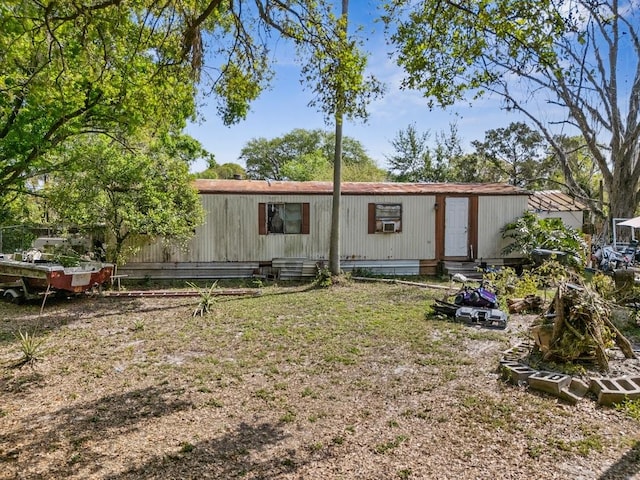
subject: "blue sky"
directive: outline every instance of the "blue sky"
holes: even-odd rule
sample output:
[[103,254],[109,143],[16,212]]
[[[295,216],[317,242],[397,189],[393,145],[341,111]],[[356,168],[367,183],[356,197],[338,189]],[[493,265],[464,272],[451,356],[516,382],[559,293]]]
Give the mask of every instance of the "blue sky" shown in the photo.
[[[432,136],[442,131],[448,131],[450,123],[456,123],[465,150],[470,149],[471,140],[483,139],[486,130],[504,127],[510,123],[521,119],[514,114],[508,114],[499,108],[500,102],[499,98],[485,98],[474,101],[472,107],[462,104],[446,110],[428,110],[426,99],[418,92],[402,91],[398,88],[403,73],[388,56],[390,49],[384,42],[382,27],[373,22],[377,2],[373,0],[352,0],[350,10],[350,26],[364,25],[363,37],[368,39],[363,48],[369,53],[369,71],[386,85],[386,95],[369,106],[370,115],[367,123],[345,123],[344,134],[357,140],[364,146],[368,154],[382,169],[387,167],[385,158],[393,153],[391,141],[399,130],[405,129],[414,122],[419,132],[430,131]],[[269,139],[281,136],[296,128],[333,130],[335,126],[325,124],[321,113],[307,106],[312,96],[300,83],[300,71],[292,51],[284,45],[277,44],[275,54],[278,60],[271,89],[264,91],[258,100],[253,103],[246,120],[230,127],[225,126],[216,114],[215,99],[203,99],[204,104],[200,111],[201,122],[188,125],[187,133],[198,139],[207,150],[214,154],[219,164],[230,162],[241,163],[238,159],[241,150],[251,139],[263,137]],[[201,171],[207,167],[202,162],[192,166],[192,171]]]

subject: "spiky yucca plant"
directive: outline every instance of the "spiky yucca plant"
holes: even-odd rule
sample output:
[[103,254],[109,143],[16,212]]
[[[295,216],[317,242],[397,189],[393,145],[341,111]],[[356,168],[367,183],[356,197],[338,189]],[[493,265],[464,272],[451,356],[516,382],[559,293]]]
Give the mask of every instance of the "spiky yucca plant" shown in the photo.
[[33,333],[26,331],[19,330],[17,334],[13,334],[19,342],[20,348],[22,355],[18,361],[16,366],[31,365],[42,359],[43,354],[42,350],[42,346],[44,342],[44,338],[39,338]]
[[198,292],[200,299],[199,303],[193,313],[194,317],[198,315],[203,316],[211,310],[214,305],[216,301],[214,292],[217,287],[217,280],[208,288],[202,288],[191,282],[186,282],[190,287],[195,288]]

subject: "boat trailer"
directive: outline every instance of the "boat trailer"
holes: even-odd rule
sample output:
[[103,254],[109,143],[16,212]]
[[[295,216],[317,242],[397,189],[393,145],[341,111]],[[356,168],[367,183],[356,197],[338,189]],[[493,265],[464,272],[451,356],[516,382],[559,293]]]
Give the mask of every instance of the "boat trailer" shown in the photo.
[[14,303],[21,303],[25,300],[32,300],[43,298],[42,309],[47,298],[52,295],[63,295],[67,296],[81,294],[91,290],[100,289],[110,281],[115,265],[96,262],[81,262],[76,266],[67,267],[55,262],[44,260],[23,261],[2,257],[0,261],[0,292],[3,298]]

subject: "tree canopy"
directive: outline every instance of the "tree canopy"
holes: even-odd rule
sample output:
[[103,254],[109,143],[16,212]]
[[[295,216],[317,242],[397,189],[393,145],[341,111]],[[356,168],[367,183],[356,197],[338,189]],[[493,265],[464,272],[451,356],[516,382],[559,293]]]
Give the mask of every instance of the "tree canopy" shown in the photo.
[[146,140],[136,151],[101,136],[91,136],[76,140],[66,154],[69,168],[54,175],[48,182],[45,189],[49,208],[58,223],[73,226],[81,230],[90,231],[103,224],[114,243],[107,250],[109,260],[120,263],[125,259],[128,247],[134,248],[156,237],[177,241],[191,237],[194,229],[203,221],[203,211],[197,193],[191,184],[188,172],[188,163],[172,154],[174,148],[167,148],[161,143]]
[[227,163],[219,165],[214,163],[210,163],[208,168],[195,174],[196,178],[209,179],[226,179],[245,178],[246,174],[245,170],[241,165],[234,163]]
[[[258,179],[308,181],[313,180],[328,180],[332,179],[333,154],[335,138],[334,134],[318,129],[312,130],[296,129],[286,134],[273,139],[259,138],[250,140],[241,151],[240,160],[244,161],[248,178]],[[361,143],[347,136],[343,140],[343,148],[344,176],[346,180],[357,181],[382,181],[386,175],[367,154]]]
[[533,189],[540,186],[547,186],[546,181],[553,172],[550,162],[553,158],[548,156],[547,149],[547,144],[539,132],[531,129],[528,125],[522,122],[515,122],[504,128],[491,129],[486,132],[484,141],[473,141],[472,144],[475,148],[477,153],[491,166],[497,181],[503,181],[516,186]]
[[[585,197],[578,197],[583,201],[590,199],[601,199],[605,192],[601,191],[602,176],[597,164],[590,151],[586,146],[583,139],[579,136],[556,135],[555,142],[560,145],[566,154],[566,158],[574,180],[579,186],[581,191],[585,193]],[[554,170],[549,178],[552,184],[565,186],[564,173],[561,163],[556,158],[556,152],[552,150],[547,164],[554,166]]]
[[[609,199],[609,214],[616,217],[632,217],[640,201],[640,41],[638,28],[640,11],[634,1],[548,0],[529,2],[506,0],[481,1],[449,0],[438,2],[415,2],[408,0],[388,2],[385,18],[391,41],[396,48],[397,60],[407,73],[402,86],[422,91],[432,105],[451,105],[473,91],[477,96],[489,92],[503,98],[505,110],[518,110],[542,133],[560,163],[570,191],[581,198],[589,197],[576,179],[569,155],[558,135],[573,132],[579,134],[600,170]],[[590,199],[591,209],[604,213],[595,199]]]
[[75,136],[88,133],[104,133],[114,136],[127,135],[153,120],[159,130],[173,124],[182,125],[185,119],[194,113],[194,83],[182,80],[193,77],[188,59],[180,50],[182,35],[176,21],[169,21],[173,8],[154,8],[152,2],[122,3],[28,2],[17,0],[8,0],[0,6],[0,100],[0,190],[20,188],[28,178],[65,167],[52,161],[61,157],[46,155]]
[[457,158],[462,156],[461,140],[458,135],[456,125],[450,125],[449,132],[437,132],[432,146],[430,131],[419,133],[415,124],[410,124],[406,129],[398,131],[391,141],[395,153],[387,156],[390,177],[399,182],[434,182],[457,181],[453,167]]
[[[360,58],[355,44],[344,44],[337,21],[326,1],[300,0],[284,3],[271,0],[169,0],[160,4],[153,0],[92,2],[88,1],[33,2],[18,0],[6,0],[0,6],[0,189],[6,195],[7,190],[20,190],[29,178],[61,169],[65,166],[54,162],[64,156],[47,154],[79,135],[100,133],[123,141],[144,128],[152,127],[158,132],[181,129],[196,113],[197,94],[213,94],[218,103],[218,113],[228,125],[247,116],[250,103],[268,83],[272,75],[269,69],[272,35],[276,34],[294,42],[302,53],[315,58],[310,64],[320,67],[319,58],[329,60],[336,52]],[[326,82],[338,80],[337,71],[309,69],[305,74],[313,79],[312,71],[319,73]],[[361,79],[361,70],[351,69],[350,73]],[[356,100],[361,90],[349,92]]]

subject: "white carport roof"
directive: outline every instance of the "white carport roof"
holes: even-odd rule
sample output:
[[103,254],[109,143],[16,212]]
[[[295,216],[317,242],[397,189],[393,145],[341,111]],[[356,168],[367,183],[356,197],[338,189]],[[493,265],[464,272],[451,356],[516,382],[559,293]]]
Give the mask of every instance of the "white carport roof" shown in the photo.
[[617,226],[627,226],[635,228],[640,228],[640,216],[636,217],[617,223]]

